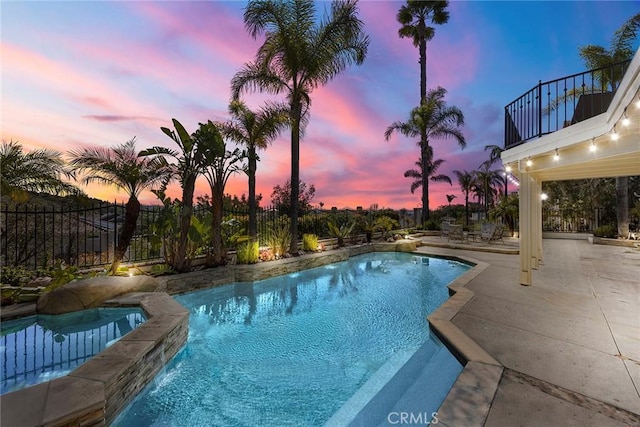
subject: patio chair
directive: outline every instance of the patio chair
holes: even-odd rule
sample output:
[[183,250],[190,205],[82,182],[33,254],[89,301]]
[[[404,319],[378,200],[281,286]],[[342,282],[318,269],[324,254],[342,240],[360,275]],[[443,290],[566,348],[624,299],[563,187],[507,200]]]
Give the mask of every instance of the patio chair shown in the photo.
[[496,225],[495,228],[493,235],[490,240],[490,242],[493,241],[500,241],[504,244],[505,243],[503,239],[504,225]]
[[444,221],[443,221],[440,226],[441,232],[440,237],[446,236],[448,237],[449,235],[451,224],[450,222]]
[[481,230],[480,239],[483,241],[490,242],[493,238],[496,227],[496,224],[492,223],[484,223]]
[[448,237],[448,241],[455,240],[457,240],[464,241],[466,236],[464,234],[462,225],[451,225],[449,231]]

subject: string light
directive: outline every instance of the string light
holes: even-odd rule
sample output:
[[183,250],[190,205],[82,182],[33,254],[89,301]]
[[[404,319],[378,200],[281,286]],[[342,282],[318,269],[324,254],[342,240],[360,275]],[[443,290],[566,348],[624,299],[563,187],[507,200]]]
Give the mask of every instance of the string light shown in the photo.
[[597,147],[595,143],[595,138],[592,138],[592,139],[591,143],[589,147],[589,151],[593,153],[597,151]]
[[558,151],[558,150],[556,147],[555,152],[553,158],[554,161],[559,161],[560,157]]
[[640,96],[636,102],[636,108],[640,109]]
[[625,108],[623,114],[623,118],[621,122],[623,126],[628,127],[630,123],[630,119],[627,117],[626,112],[627,108]]
[[617,141],[619,138],[619,136],[616,130],[616,125],[614,125],[611,135],[611,138],[613,141]]
[[533,163],[531,159],[529,158],[527,158],[526,162],[526,166],[529,167],[531,167]]

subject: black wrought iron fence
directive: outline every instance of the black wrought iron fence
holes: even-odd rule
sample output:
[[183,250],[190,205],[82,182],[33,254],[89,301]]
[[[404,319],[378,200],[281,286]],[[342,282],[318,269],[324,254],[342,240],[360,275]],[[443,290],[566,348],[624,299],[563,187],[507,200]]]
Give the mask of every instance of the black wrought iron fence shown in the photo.
[[[123,222],[125,209],[124,204],[102,202],[88,207],[18,206],[10,207],[5,204],[0,211],[0,266],[21,266],[31,270],[52,267],[63,261],[66,265],[84,268],[106,266],[112,262]],[[163,206],[142,206],[135,232],[123,262],[139,262],[163,259],[162,247],[153,236],[158,230],[157,224],[163,217]],[[328,210],[312,209],[298,217],[298,236],[311,232],[321,238],[330,237],[327,222],[332,221],[339,223],[350,221],[369,213],[362,210],[334,209]],[[287,216],[273,206],[258,209],[257,226],[260,243],[264,245],[273,225]],[[223,220],[226,224],[231,218],[236,221],[233,231],[245,235],[248,229],[248,210],[238,209],[223,210]],[[194,208],[194,215],[206,223],[211,220],[211,213],[207,208],[201,206]],[[233,249],[233,241],[227,241],[227,247]]]
[[630,62],[630,60],[546,82],[541,82],[505,107],[505,149],[512,148],[533,138],[542,136],[572,125],[605,112],[608,108]]

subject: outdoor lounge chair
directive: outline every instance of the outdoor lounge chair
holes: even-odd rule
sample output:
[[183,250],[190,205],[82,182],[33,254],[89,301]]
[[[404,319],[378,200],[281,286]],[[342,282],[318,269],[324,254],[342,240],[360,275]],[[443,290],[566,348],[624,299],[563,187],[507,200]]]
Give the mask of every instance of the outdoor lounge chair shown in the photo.
[[480,239],[483,241],[490,242],[493,238],[496,227],[496,224],[492,223],[484,223],[481,230]]
[[457,240],[464,241],[466,238],[462,225],[451,225],[449,231],[448,237],[448,241],[455,240]]
[[501,241],[504,245],[503,235],[504,229],[504,225],[496,225],[495,228],[493,235],[490,240],[490,242],[493,241]]
[[449,222],[443,221],[441,224],[441,232],[440,237],[447,236],[448,238],[449,234],[451,225]]

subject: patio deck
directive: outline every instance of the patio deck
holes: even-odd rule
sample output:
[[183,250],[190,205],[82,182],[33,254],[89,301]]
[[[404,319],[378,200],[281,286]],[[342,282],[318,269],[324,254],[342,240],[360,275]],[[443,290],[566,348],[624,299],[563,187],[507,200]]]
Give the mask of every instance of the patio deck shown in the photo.
[[[508,426],[611,426],[640,425],[640,251],[630,248],[590,244],[583,240],[543,240],[544,262],[535,273],[534,287],[518,285],[518,255],[486,251],[490,249],[512,249],[513,241],[483,245],[468,243],[451,245],[438,237],[424,237],[420,252],[442,255],[457,255],[476,259],[489,265],[465,286],[475,294],[451,319],[452,323],[480,346],[504,367],[502,374],[488,411],[478,410],[478,418],[469,417],[469,409],[478,405],[473,393],[450,395],[449,409],[466,411],[465,425]],[[438,425],[460,426],[460,419],[446,419],[446,413],[438,416]],[[478,390],[477,383],[468,389]]]

